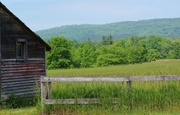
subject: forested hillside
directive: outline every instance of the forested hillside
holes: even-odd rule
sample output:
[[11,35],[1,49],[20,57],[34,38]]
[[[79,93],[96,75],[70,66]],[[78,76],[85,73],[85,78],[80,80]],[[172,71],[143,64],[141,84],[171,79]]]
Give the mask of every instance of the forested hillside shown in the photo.
[[71,40],[84,41],[88,39],[89,37],[91,40],[95,40],[97,41],[101,40],[103,35],[108,36],[106,35],[111,35],[115,41],[115,39],[123,38],[126,38],[132,36],[141,36],[158,35],[164,37],[175,38],[179,38],[180,36],[180,18],[173,18],[171,19],[154,19],[148,20],[132,21],[120,22],[108,24],[100,25],[92,25],[88,24],[78,25],[70,25],[53,28],[45,30],[37,31],[36,33],[45,40],[49,39],[55,36],[63,36],[68,39]]

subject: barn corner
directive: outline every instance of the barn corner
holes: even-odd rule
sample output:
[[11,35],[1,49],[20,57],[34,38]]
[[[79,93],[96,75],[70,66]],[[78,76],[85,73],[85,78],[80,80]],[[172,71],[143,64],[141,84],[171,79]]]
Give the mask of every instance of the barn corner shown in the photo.
[[10,11],[0,2],[0,72],[1,70],[0,77],[0,96],[1,100],[6,99],[11,95],[15,95],[21,97],[32,98],[37,91],[35,90],[37,86],[41,85],[40,84],[40,77],[46,75],[46,70],[45,51],[50,51],[51,49],[52,48],[37,35],[31,30],[17,17]]

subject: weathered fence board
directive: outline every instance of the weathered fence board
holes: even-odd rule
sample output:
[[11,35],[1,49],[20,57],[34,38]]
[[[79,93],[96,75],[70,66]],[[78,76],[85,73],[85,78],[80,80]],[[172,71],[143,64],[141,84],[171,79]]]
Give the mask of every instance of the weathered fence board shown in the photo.
[[128,77],[43,77],[41,78],[41,82],[102,82],[100,81],[105,82],[113,82],[118,81],[116,82],[129,81],[152,81],[167,80],[180,80],[180,76],[130,76]]
[[84,98],[80,99],[45,99],[44,102],[46,104],[51,104],[49,105],[56,104],[91,104],[89,103],[97,104],[101,103],[104,99],[105,100],[112,103],[117,103],[118,98],[106,99],[93,98],[89,99],[91,98]]
[[102,82],[100,81],[105,82],[105,81],[108,82],[112,82],[115,81],[113,82],[118,81],[127,81],[129,80],[125,78],[115,77],[114,78],[108,77],[42,77],[41,80],[41,82]]
[[180,80],[180,76],[133,76],[129,77],[129,80],[132,81],[157,81],[170,80]]

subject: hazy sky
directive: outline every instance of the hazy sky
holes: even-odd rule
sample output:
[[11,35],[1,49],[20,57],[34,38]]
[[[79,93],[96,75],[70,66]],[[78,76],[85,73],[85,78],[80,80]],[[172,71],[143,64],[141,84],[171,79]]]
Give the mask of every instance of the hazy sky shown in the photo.
[[2,3],[21,20],[30,28],[34,31],[56,27],[64,25],[81,24],[101,24],[117,22],[126,21],[134,21],[147,19],[162,18],[171,18],[180,17],[180,0],[1,0]]

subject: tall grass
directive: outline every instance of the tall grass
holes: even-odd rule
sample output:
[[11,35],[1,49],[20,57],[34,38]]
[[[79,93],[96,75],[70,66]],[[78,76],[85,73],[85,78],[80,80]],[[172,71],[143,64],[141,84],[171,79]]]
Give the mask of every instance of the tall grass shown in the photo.
[[[72,83],[54,83],[53,86],[53,98],[56,99],[67,99],[74,98],[72,99],[83,98],[100,98],[101,104],[78,105],[56,105],[53,107],[48,107],[48,111],[59,113],[58,112],[65,114],[69,114],[69,112],[72,114],[84,114],[84,112],[93,112],[90,114],[96,114],[92,111],[95,111],[102,114],[108,114],[106,113],[112,114],[112,112],[121,114],[130,113],[133,111],[138,111],[142,110],[148,112],[159,111],[163,111],[169,108],[176,107],[180,107],[180,81],[165,81],[144,82],[140,81],[142,82],[132,82],[132,89],[128,90],[127,91],[126,83],[124,82],[93,82],[85,83],[87,82],[77,83],[78,82]],[[110,99],[112,98],[118,98],[118,100],[116,104],[111,103]]]
[[[75,98],[73,99],[82,98],[101,98],[101,104],[77,105],[78,104],[72,105],[62,105],[46,106],[48,112],[58,114],[98,114],[96,115],[103,114],[113,114],[117,115],[122,114],[139,114],[139,113],[143,114],[158,113],[162,113],[165,111],[172,111],[168,113],[173,113],[173,109],[175,113],[180,113],[180,81],[152,81],[146,82],[143,81],[139,82],[132,82],[132,88],[129,90],[127,90],[126,82],[90,82],[58,83],[53,83],[52,87],[53,89],[53,99],[64,99]],[[139,64],[131,65],[114,66],[108,67],[86,68],[79,69],[57,70],[48,70],[48,76],[89,76],[93,77],[100,76],[137,76],[150,75],[148,76],[155,75],[180,75],[180,60],[160,60],[155,62]],[[118,103],[114,104],[109,101],[110,98],[118,98]]]

